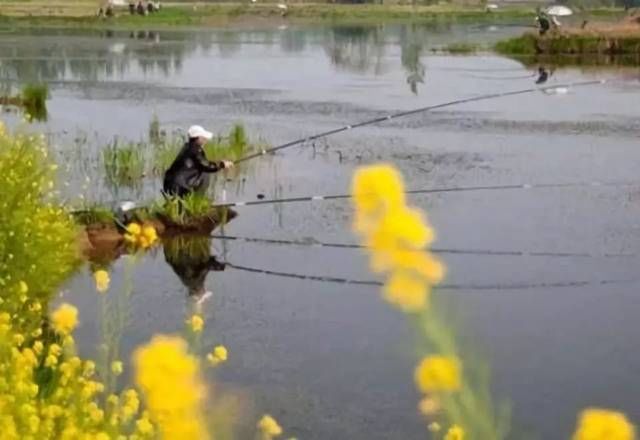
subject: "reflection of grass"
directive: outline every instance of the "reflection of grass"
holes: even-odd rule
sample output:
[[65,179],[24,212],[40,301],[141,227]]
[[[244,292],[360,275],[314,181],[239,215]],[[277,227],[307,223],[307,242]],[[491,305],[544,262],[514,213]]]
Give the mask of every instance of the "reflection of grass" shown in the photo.
[[465,54],[472,53],[478,50],[479,46],[475,44],[464,42],[460,42],[456,43],[452,43],[444,47],[443,50],[450,53],[455,54]]
[[116,141],[104,148],[102,152],[102,156],[106,177],[109,183],[113,185],[128,185],[140,180],[145,174],[145,164],[142,146],[131,143],[119,145],[116,139]]

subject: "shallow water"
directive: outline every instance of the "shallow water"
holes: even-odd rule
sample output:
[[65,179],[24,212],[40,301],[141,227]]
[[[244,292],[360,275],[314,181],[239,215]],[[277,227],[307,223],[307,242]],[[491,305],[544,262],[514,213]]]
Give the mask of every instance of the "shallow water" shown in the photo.
[[[225,184],[227,200],[254,200],[259,192],[268,198],[347,192],[352,171],[361,164],[390,160],[401,169],[410,188],[570,182],[631,182],[627,185],[465,192],[412,197],[412,203],[427,210],[438,235],[437,247],[446,248],[589,253],[590,257],[467,255],[442,255],[450,269],[446,282],[463,288],[442,291],[456,303],[468,334],[492,363],[496,395],[512,400],[515,427],[537,438],[567,438],[579,409],[589,405],[613,407],[637,416],[640,394],[635,375],[640,366],[635,317],[640,313],[637,276],[638,256],[611,257],[606,254],[637,254],[639,247],[640,193],[638,135],[640,128],[640,70],[628,69],[557,69],[547,84],[604,79],[609,83],[550,95],[540,92],[452,107],[353,131],[254,161],[241,177]],[[106,188],[94,159],[101,145],[114,137],[143,139],[154,112],[168,131],[198,123],[220,132],[242,120],[251,136],[275,144],[360,120],[469,96],[534,87],[535,69],[495,55],[454,56],[432,53],[430,49],[461,40],[488,42],[520,32],[520,28],[452,25],[424,26],[385,25],[373,27],[329,27],[153,33],[49,31],[32,34],[5,32],[0,40],[0,71],[7,85],[31,79],[47,80],[51,88],[50,121],[35,126],[49,133],[67,170],[61,177],[71,183],[64,191],[71,203],[80,203],[78,192],[89,199],[107,201],[129,197],[149,200],[156,196],[160,182],[149,177],[139,189]],[[229,269],[209,274],[205,285],[214,295],[203,307],[206,346],[223,342],[230,350],[230,361],[216,374],[225,389],[241,390],[244,423],[250,426],[259,414],[270,411],[297,438],[424,438],[425,427],[414,409],[418,398],[412,385],[413,345],[407,321],[381,301],[375,288],[286,278]],[[129,317],[122,341],[123,358],[153,334],[180,332],[192,306],[186,290],[160,249],[136,265]],[[349,202],[334,201],[238,208],[239,216],[224,228],[230,235],[351,242]],[[233,263],[267,270],[373,280],[358,250],[213,241],[212,253]],[[79,306],[82,323],[77,336],[84,354],[95,355],[100,328],[100,302],[85,268],[65,289],[65,298]],[[113,264],[113,293],[121,289],[126,260]],[[223,181],[213,189],[218,200],[223,197]],[[16,125],[18,116],[5,116]]]

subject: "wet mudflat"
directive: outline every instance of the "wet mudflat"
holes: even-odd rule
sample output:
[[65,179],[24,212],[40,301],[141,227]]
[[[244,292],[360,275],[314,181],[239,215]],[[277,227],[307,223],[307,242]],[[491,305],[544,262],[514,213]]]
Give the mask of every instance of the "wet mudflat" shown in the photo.
[[[512,400],[515,427],[537,438],[567,438],[579,409],[594,403],[634,414],[640,403],[635,377],[640,364],[637,339],[638,289],[640,194],[638,135],[640,128],[640,71],[636,68],[562,69],[551,75],[548,85],[593,79],[609,79],[607,85],[525,95],[453,107],[350,132],[254,162],[229,183],[218,180],[211,194],[227,201],[348,192],[351,173],[358,165],[387,160],[401,168],[409,188],[583,182],[585,186],[450,193],[412,197],[412,203],[425,209],[438,234],[437,248],[521,251],[525,253],[583,253],[589,256],[443,254],[449,270],[446,291],[457,307],[464,332],[492,364],[495,394]],[[49,121],[38,126],[50,134],[66,164],[69,203],[78,203],[78,192],[99,201],[127,198],[154,199],[161,183],[151,177],[135,188],[108,188],[90,157],[113,136],[134,140],[144,137],[154,113],[168,130],[198,123],[221,132],[242,121],[250,134],[273,145],[355,121],[468,96],[534,87],[536,69],[490,54],[455,56],[431,53],[430,48],[467,38],[490,42],[521,29],[453,26],[428,27],[392,26],[357,28],[300,28],[254,31],[147,32],[74,35],[61,30],[49,35],[6,34],[0,41],[0,71],[5,82],[37,78],[50,84]],[[424,438],[425,427],[414,406],[418,398],[412,384],[413,344],[406,320],[382,302],[376,288],[279,277],[228,268],[208,275],[204,286],[214,294],[203,306],[205,341],[222,342],[230,349],[230,362],[216,374],[222,388],[241,392],[241,420],[255,420],[255,414],[271,412],[299,438]],[[162,247],[139,262],[132,274],[134,287],[122,344],[123,356],[154,334],[180,332],[194,305]],[[348,201],[318,202],[238,208],[240,215],[224,228],[225,233],[241,236],[355,242],[350,230],[351,211]],[[212,254],[235,264],[273,271],[374,280],[359,250],[211,241]],[[82,321],[77,337],[84,354],[94,355],[99,338],[99,301],[87,271],[70,281],[65,296],[79,307]],[[126,283],[127,260],[119,260],[113,265],[114,292]],[[631,184],[595,186],[593,182],[618,182]]]

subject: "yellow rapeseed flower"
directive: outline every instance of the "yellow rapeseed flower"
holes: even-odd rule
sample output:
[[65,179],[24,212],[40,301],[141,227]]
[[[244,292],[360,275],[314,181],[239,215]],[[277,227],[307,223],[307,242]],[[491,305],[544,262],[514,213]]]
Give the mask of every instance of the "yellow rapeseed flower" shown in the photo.
[[435,398],[431,397],[425,397],[420,401],[418,406],[419,410],[423,415],[428,416],[432,416],[436,414],[441,410],[441,406],[439,401]]
[[111,370],[113,374],[117,376],[118,375],[122,374],[123,370],[123,363],[120,361],[113,361],[111,364]]
[[205,396],[205,390],[200,379],[198,360],[188,353],[188,348],[185,341],[177,337],[155,336],[150,343],[137,349],[134,354],[135,376],[136,383],[144,394],[151,420],[155,421],[160,429],[162,438],[170,440],[177,439],[195,439],[206,440],[208,437],[203,417],[202,408]]
[[22,294],[26,294],[28,291],[29,290],[27,282],[21,281],[19,283],[19,293]]
[[428,301],[429,287],[423,280],[406,272],[399,271],[392,274],[386,283],[383,289],[384,298],[392,304],[396,305],[402,310],[406,312],[416,312],[425,308]]
[[405,200],[404,187],[401,176],[393,166],[382,164],[360,168],[355,173],[352,182],[352,193],[357,210],[367,214],[375,214],[381,207],[384,209],[391,209],[405,205]]
[[454,425],[450,427],[445,435],[444,440],[464,440],[465,436],[465,433],[463,429],[459,426],[454,424]]
[[260,420],[257,425],[259,430],[265,438],[269,439],[281,435],[283,431],[281,427],[278,423],[271,415],[265,414]]
[[425,393],[438,392],[446,392],[455,391],[459,389],[461,385],[461,366],[458,358],[437,355],[425,356],[416,368],[415,373],[415,378],[416,384],[419,390]]
[[186,322],[189,327],[194,333],[198,333],[201,332],[204,326],[204,322],[201,316],[196,314],[195,314],[189,318]]
[[78,312],[77,308],[67,303],[64,303],[55,310],[51,316],[52,323],[55,330],[59,333],[64,335],[68,335],[74,330],[78,323]]
[[228,358],[228,351],[225,346],[219,345],[214,348],[213,352],[207,355],[207,360],[214,366],[226,361]]
[[109,287],[110,281],[110,277],[108,272],[104,270],[100,269],[93,274],[97,292],[103,293],[107,291]]
[[635,426],[629,422],[626,416],[622,413],[605,409],[593,408],[586,408],[580,415],[577,428],[571,440],[631,440],[635,439]]

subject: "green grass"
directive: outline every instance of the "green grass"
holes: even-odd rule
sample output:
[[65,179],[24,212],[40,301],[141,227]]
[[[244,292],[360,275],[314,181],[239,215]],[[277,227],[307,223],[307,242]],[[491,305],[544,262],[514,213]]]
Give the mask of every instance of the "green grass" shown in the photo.
[[[236,160],[255,150],[256,146],[248,140],[244,126],[240,124],[235,124],[232,128],[227,136],[220,136],[209,141],[204,147],[205,154],[210,161],[229,160]],[[183,140],[179,138],[165,138],[160,140],[157,144],[152,145],[153,155],[153,160],[152,173],[156,175],[162,175],[169,167],[174,160],[183,145]]]
[[31,118],[40,121],[45,121],[48,115],[46,103],[49,93],[47,84],[26,84],[21,91],[22,106],[27,115]]
[[182,198],[174,197],[159,201],[152,206],[150,211],[152,215],[158,216],[169,220],[173,223],[180,225],[186,225],[195,219],[199,219],[210,216],[212,211],[212,202],[205,194],[193,193]]
[[23,110],[29,120],[46,121],[48,116],[46,101],[49,95],[48,86],[45,84],[26,84],[22,89],[18,96],[11,96],[11,87],[6,89],[3,96],[0,96],[0,105],[5,105],[17,107]]
[[640,31],[633,33],[602,33],[596,32],[574,33],[553,33],[542,38],[532,33],[526,33],[520,36],[498,42],[495,46],[495,50],[499,53],[507,55],[544,55],[548,56],[599,55],[640,55]]
[[111,209],[96,204],[92,205],[89,205],[72,213],[77,224],[84,225],[101,224],[105,225],[114,223],[115,217]]
[[121,185],[126,186],[133,185],[145,176],[145,162],[143,145],[133,143],[119,144],[116,139],[114,142],[105,147],[102,151],[102,158],[104,166],[105,176],[109,184],[117,186]]
[[[534,9],[529,6],[506,6],[488,14],[481,4],[473,6],[463,6],[450,3],[428,5],[386,4],[382,5],[369,3],[356,5],[320,3],[302,3],[290,4],[286,18],[282,18],[275,2],[254,4],[242,3],[196,3],[187,2],[164,7],[160,12],[145,16],[131,15],[124,9],[117,9],[117,17],[109,19],[100,19],[94,16],[98,5],[94,3],[81,2],[73,3],[58,2],[51,5],[40,1],[22,2],[12,0],[3,2],[4,15],[0,15],[0,24],[28,26],[110,28],[118,27],[139,29],[151,26],[155,28],[166,27],[228,25],[240,20],[245,23],[253,19],[259,19],[261,24],[270,19],[278,23],[282,21],[360,23],[398,20],[415,22],[439,20],[446,21],[479,21],[490,22],[503,20],[530,19]],[[621,14],[621,9],[597,8],[588,11],[600,16],[617,15]]]

